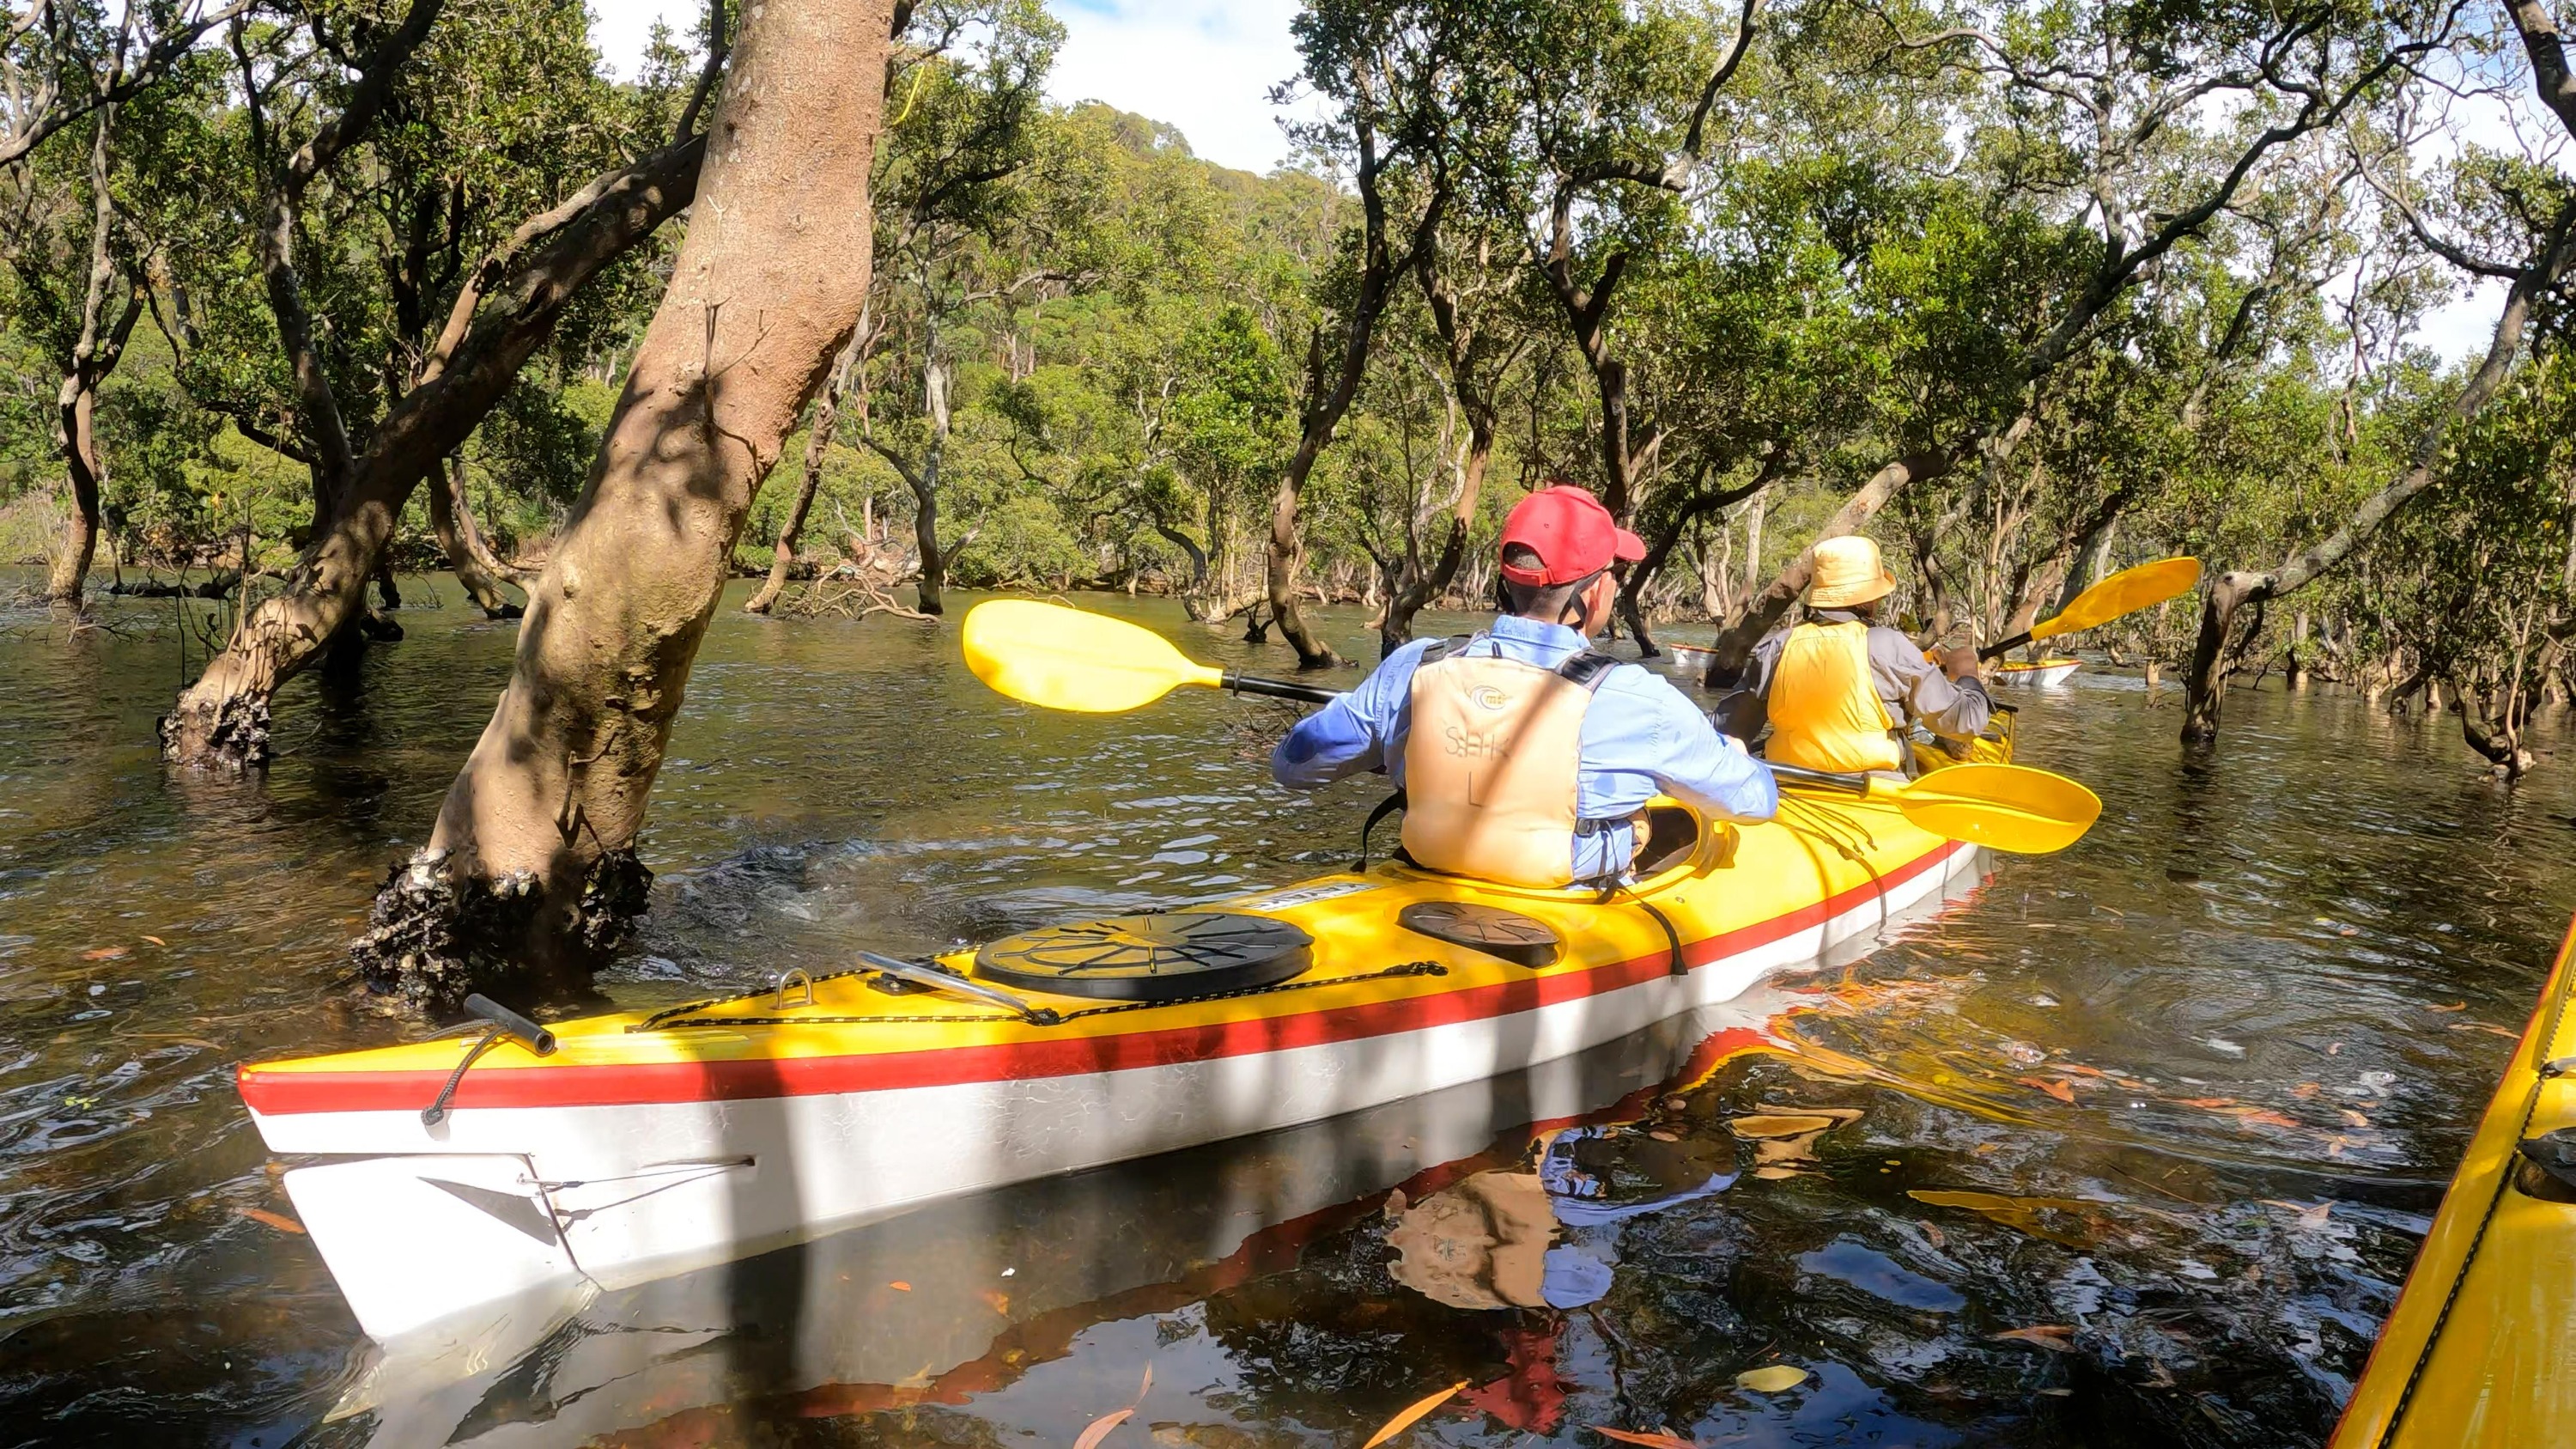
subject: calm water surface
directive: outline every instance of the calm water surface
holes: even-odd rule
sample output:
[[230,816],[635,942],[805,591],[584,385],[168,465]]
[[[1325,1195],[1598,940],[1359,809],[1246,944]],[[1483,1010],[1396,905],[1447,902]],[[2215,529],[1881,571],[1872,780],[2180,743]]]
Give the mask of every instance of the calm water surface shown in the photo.
[[[164,774],[149,725],[182,680],[177,605],[109,604],[103,630],[0,615],[0,1444],[1068,1444],[1099,1415],[1135,1408],[1106,1445],[1349,1445],[1423,1394],[1466,1384],[1413,1443],[1600,1445],[1589,1427],[1669,1428],[1704,1445],[2316,1444],[2346,1394],[2576,903],[2576,764],[2562,758],[2517,792],[2485,784],[2447,725],[2386,719],[2341,696],[2238,695],[2215,758],[2180,760],[2174,703],[2108,676],[2026,703],[2023,756],[2093,783],[2107,807],[2090,839],[2061,858],[2012,862],[1858,962],[1556,1068],[1317,1126],[948,1204],[792,1252],[599,1299],[574,1321],[465,1365],[385,1362],[354,1328],[229,1086],[241,1060],[389,1041],[424,1030],[347,994],[341,953],[388,862],[417,843],[506,678],[514,625],[482,623],[446,580],[414,582],[405,642],[375,651],[355,685],[303,679],[281,700],[278,763],[251,785]],[[1268,787],[1256,760],[1276,715],[1207,695],[1112,720],[1040,715],[991,697],[955,663],[953,625],[757,621],[726,611],[709,637],[653,808],[654,917],[605,988],[622,1003],[660,1002],[846,964],[853,947],[919,952],[1029,926],[1285,882],[1347,860],[1367,787],[1302,799]],[[1216,660],[1278,669],[1279,653],[1192,628],[1167,606],[1109,599]],[[1551,1223],[1539,1175],[1574,1169],[1602,1185],[1595,1209]],[[1806,1375],[1767,1394],[1736,1377],[1775,1364]],[[1351,653],[1373,653],[1355,613],[1327,618]],[[1548,1253],[1493,1252],[1517,1232]]]

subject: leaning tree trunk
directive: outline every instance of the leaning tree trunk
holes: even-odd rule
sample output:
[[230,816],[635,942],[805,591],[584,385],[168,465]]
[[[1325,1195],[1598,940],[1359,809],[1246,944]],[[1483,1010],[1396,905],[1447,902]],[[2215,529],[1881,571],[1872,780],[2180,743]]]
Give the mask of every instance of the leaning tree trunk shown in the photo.
[[471,601],[491,619],[514,619],[522,616],[522,606],[509,600],[501,585],[466,540],[473,523],[464,506],[464,465],[461,458],[451,456],[446,467],[438,471],[430,493],[431,526],[453,573]]
[[799,540],[817,490],[830,443],[837,429],[839,408],[853,372],[867,327],[863,320],[834,363],[832,374],[810,427],[799,487],[777,537],[771,570],[763,584],[743,606],[747,613],[767,614],[781,593],[796,561]]
[[2230,570],[2211,581],[2204,594],[2202,618],[2189,669],[2181,739],[2188,745],[2208,745],[2217,739],[2227,681],[2253,631],[2238,639],[2238,614],[2303,588],[2350,557],[2390,517],[2438,479],[2437,470],[2454,429],[2474,419],[2503,386],[2514,364],[2537,297],[2552,288],[2576,258],[2576,201],[2562,205],[2533,260],[2517,274],[2499,314],[2488,351],[2459,393],[2420,429],[2405,471],[2367,499],[2327,538],[2273,571]]
[[[1745,613],[1720,631],[1704,683],[1720,691],[1734,688],[1756,645],[1805,590],[1812,576],[1812,543],[1747,603]],[[1839,509],[1817,536],[1816,542],[1857,532],[1872,516],[1910,482],[1938,477],[1952,465],[1949,456],[1918,455],[1897,460],[1883,467]]]
[[872,257],[868,181],[883,87],[848,80],[881,73],[892,0],[770,0],[751,9],[713,116],[704,179],[669,285],[637,354],[587,486],[532,595],[509,688],[445,800],[429,843],[379,891],[370,932],[351,948],[369,985],[427,1007],[452,1007],[471,989],[527,991],[582,984],[642,908],[650,878],[634,848],[652,783],[751,500],[862,312]]
[[345,501],[309,545],[281,592],[243,611],[224,647],[159,724],[166,759],[193,768],[239,771],[264,764],[269,754],[270,701],[285,682],[317,661],[332,638],[363,608],[363,593],[419,480],[461,445],[509,387],[526,358],[548,338],[567,303],[589,278],[647,236],[694,198],[707,145],[703,134],[597,178],[555,209],[529,220],[477,272],[454,307],[435,353],[440,362],[378,422],[355,466]]

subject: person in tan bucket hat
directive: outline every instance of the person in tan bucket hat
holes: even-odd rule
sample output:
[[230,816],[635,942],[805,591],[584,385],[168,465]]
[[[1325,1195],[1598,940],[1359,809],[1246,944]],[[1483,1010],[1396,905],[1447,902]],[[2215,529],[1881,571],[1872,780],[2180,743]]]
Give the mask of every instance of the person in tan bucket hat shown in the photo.
[[1848,535],[1816,544],[1805,620],[1767,635],[1757,646],[1742,689],[1720,706],[1720,727],[1750,743],[1767,723],[1771,734],[1764,753],[1773,762],[1837,771],[1906,771],[1912,756],[1905,743],[1909,726],[1917,723],[1943,740],[1966,741],[1985,728],[1992,712],[1972,646],[1947,651],[1936,667],[1904,632],[1876,623],[1881,603],[1897,585],[1873,540]]

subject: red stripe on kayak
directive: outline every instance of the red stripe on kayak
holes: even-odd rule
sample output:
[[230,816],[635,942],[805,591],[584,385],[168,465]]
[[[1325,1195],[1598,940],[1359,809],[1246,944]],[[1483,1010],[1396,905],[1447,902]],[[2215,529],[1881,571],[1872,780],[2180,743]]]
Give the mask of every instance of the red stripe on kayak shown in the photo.
[[[1640,984],[1667,971],[1665,953],[1657,952],[1580,971],[1518,979],[1481,987],[1263,1018],[1088,1037],[1064,1037],[986,1046],[937,1048],[915,1052],[508,1069],[468,1073],[451,1101],[452,1108],[562,1108],[820,1095],[1089,1074],[1255,1054],[1362,1039],[1514,1014]],[[444,1070],[369,1072],[264,1072],[245,1065],[236,1076],[247,1107],[259,1114],[417,1110],[432,1099],[449,1074]],[[1762,922],[1684,944],[1684,960],[1694,967],[1783,939],[1901,884],[1950,859],[1959,845],[1946,843],[1873,882]]]

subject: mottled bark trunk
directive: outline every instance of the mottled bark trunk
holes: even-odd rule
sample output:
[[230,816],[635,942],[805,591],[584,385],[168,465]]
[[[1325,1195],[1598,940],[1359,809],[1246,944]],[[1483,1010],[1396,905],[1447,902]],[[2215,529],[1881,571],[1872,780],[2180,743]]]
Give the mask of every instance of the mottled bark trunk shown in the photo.
[[413,488],[465,439],[502,396],[525,360],[550,334],[565,305],[583,283],[692,200],[706,147],[702,137],[645,158],[629,168],[600,177],[553,211],[527,221],[453,309],[435,355],[440,360],[378,423],[357,465],[343,506],[309,545],[281,592],[242,612],[228,641],[159,725],[166,759],[189,767],[237,770],[263,765],[269,754],[269,701],[286,681],[310,666],[356,612]]
[[461,458],[451,457],[446,467],[437,471],[430,493],[430,522],[451,570],[472,603],[492,619],[520,618],[523,606],[509,600],[498,579],[468,545],[466,536],[473,526],[464,503],[464,466]]
[[925,409],[931,429],[919,469],[905,475],[916,501],[914,524],[919,557],[918,598],[921,612],[936,616],[944,612],[945,563],[937,533],[938,515],[937,494],[950,422],[947,367],[937,355],[936,334],[930,343],[932,354],[924,369]]
[[140,288],[129,281],[125,306],[117,321],[102,334],[107,297],[117,271],[111,247],[115,218],[111,180],[111,140],[117,107],[101,106],[95,124],[90,176],[93,199],[93,228],[81,330],[57,393],[58,425],[64,437],[66,476],[72,504],[70,535],[49,568],[46,595],[53,602],[79,609],[102,525],[101,491],[106,470],[94,436],[98,388],[117,364],[145,302]]
[[429,844],[380,891],[371,932],[352,947],[369,985],[428,1007],[451,1007],[468,990],[538,991],[579,987],[623,937],[651,879],[635,853],[650,789],[751,500],[862,312],[871,267],[868,180],[883,88],[848,84],[850,74],[878,75],[889,38],[889,0],[770,0],[752,8],[715,107],[706,175],[666,293],[642,342],[587,486],[532,596],[508,690],[445,800]]
[[71,396],[62,411],[68,481],[73,506],[69,533],[62,551],[51,560],[46,591],[47,599],[76,609],[82,604],[87,572],[94,557],[101,524],[100,478],[102,473],[93,430],[95,390],[76,375],[65,378],[63,387]]
[[796,561],[798,545],[839,420],[839,409],[855,366],[867,327],[864,318],[834,363],[833,372],[810,425],[798,489],[776,539],[771,570],[761,586],[744,605],[745,612],[766,615],[780,594]]
[[1296,651],[1299,669],[1329,668],[1343,662],[1303,618],[1298,597],[1298,576],[1304,552],[1299,527],[1299,492],[1307,468],[1294,468],[1283,477],[1274,499],[1270,533],[1265,555],[1265,596],[1270,612],[1270,622],[1278,627],[1281,637]]
[[1472,415],[1467,450],[1461,472],[1461,489],[1448,514],[1449,525],[1438,554],[1426,567],[1417,558],[1398,587],[1391,588],[1379,626],[1382,658],[1411,641],[1413,620],[1420,610],[1442,597],[1458,574],[1479,501],[1482,484],[1490,466],[1494,435],[1490,408]]

